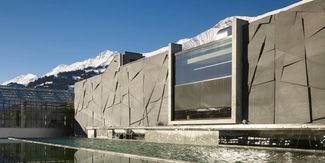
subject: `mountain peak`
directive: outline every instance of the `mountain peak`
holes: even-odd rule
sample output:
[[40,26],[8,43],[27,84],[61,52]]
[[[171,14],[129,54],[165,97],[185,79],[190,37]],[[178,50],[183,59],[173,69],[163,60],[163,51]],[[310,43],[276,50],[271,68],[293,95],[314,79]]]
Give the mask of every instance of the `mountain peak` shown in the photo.
[[84,69],[90,67],[106,66],[113,58],[114,54],[115,55],[119,53],[115,51],[106,50],[102,52],[99,55],[94,58],[92,58],[82,61],[71,64],[70,65],[62,64],[56,67],[51,71],[46,74],[45,75],[45,76],[49,76],[54,75],[55,77],[58,73],[63,72],[65,72],[79,70]]
[[21,75],[14,78],[10,80],[3,82],[2,85],[7,85],[11,83],[15,83],[25,85],[25,86],[29,83],[35,81],[38,77],[36,75],[28,73],[28,74]]

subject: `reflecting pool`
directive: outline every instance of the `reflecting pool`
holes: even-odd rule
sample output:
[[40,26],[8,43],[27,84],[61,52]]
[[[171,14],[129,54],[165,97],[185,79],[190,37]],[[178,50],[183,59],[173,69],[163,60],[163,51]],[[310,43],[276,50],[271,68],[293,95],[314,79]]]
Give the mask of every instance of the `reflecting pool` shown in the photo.
[[[64,145],[75,147],[80,147],[90,149],[95,149],[114,152],[130,154],[139,156],[143,156],[159,158],[171,160],[176,160],[194,162],[254,162],[258,163],[269,162],[300,162],[304,163],[311,162],[325,162],[325,152],[309,152],[281,150],[243,148],[239,147],[238,148],[201,146],[181,145],[169,144],[151,143],[140,141],[116,140],[98,139],[76,138],[64,138],[60,139],[32,139],[34,140],[48,143]],[[65,155],[70,155],[68,151]]]
[[[59,147],[53,146],[43,145],[32,143],[27,143],[23,142],[4,139],[0,139],[0,163],[99,163],[157,163],[157,161],[148,160],[139,158],[133,158],[126,156],[120,156],[112,154],[107,153],[95,152]],[[167,160],[162,162],[168,162]]]

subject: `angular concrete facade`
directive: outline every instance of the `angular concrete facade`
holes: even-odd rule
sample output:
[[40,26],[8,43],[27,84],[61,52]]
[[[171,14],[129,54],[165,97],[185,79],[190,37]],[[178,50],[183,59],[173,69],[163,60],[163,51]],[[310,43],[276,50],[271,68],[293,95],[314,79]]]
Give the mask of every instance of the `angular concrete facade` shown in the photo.
[[295,7],[283,12],[260,19],[249,24],[248,64],[248,115],[248,119],[251,123],[258,124],[262,124],[266,123],[271,124],[306,123],[322,123],[319,120],[325,119],[325,45],[325,1],[320,0],[317,0]]
[[113,126],[147,126],[166,125],[168,121],[168,57],[167,51],[152,57],[141,59],[119,67],[118,56],[115,57],[108,67],[106,71],[102,74],[77,83],[75,86],[75,118],[80,125],[84,130],[88,126],[106,127]]
[[[237,67],[232,68],[237,71],[234,75],[241,76],[232,82],[233,87],[243,89],[233,89],[232,96],[237,96],[236,101],[232,101],[232,108],[236,108],[236,112],[232,113],[232,121],[222,121],[222,123],[239,123],[243,120],[248,120],[248,124],[293,124],[316,123],[324,124],[325,120],[325,1],[315,0],[276,14],[265,17],[249,23],[246,27],[245,23],[240,26],[244,27],[236,32],[241,32],[240,37],[244,40],[240,51],[233,49],[240,56],[236,56]],[[174,76],[170,77],[172,73],[174,54],[171,47],[168,52],[145,58],[123,66],[119,66],[117,57],[110,63],[106,71],[102,74],[77,83],[75,87],[75,118],[83,129],[87,127],[146,126],[193,124],[185,122],[175,123],[171,120],[174,100],[173,85]],[[207,123],[216,124],[220,122],[215,120]],[[180,46],[175,46],[176,52],[181,50]]]

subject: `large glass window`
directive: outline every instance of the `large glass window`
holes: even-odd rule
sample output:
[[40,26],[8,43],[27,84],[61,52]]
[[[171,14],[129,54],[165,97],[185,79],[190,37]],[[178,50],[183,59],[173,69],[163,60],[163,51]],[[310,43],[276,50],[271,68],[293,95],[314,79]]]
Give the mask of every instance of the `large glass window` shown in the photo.
[[175,59],[175,65],[176,63],[175,72],[176,77],[175,80],[175,85],[181,85],[211,79],[228,76],[232,75],[231,74],[231,61],[232,45],[232,41],[231,36],[227,38],[220,41],[208,44],[201,47],[176,54]]
[[174,71],[175,75],[174,100],[174,105],[173,120],[198,120],[222,118],[231,118],[231,89],[232,45],[232,37],[230,36],[221,40],[214,42],[192,49],[175,54],[175,67]]

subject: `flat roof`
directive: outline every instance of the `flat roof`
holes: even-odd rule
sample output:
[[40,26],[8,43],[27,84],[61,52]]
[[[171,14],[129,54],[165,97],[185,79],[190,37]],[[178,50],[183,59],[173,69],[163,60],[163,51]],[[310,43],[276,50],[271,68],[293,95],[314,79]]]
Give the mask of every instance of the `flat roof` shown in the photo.
[[73,101],[74,95],[75,94],[71,91],[63,90],[40,89],[28,88],[19,88],[4,86],[0,86],[0,100],[15,100],[20,101],[34,101],[55,102],[64,102]]

